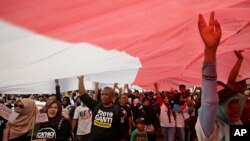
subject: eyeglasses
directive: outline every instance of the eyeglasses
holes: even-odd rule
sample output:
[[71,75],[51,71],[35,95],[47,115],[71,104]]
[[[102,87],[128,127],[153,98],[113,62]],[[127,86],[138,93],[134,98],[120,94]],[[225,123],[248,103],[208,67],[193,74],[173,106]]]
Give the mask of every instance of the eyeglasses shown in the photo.
[[25,108],[24,107],[24,105],[14,104],[15,109],[16,108],[19,107],[21,109]]

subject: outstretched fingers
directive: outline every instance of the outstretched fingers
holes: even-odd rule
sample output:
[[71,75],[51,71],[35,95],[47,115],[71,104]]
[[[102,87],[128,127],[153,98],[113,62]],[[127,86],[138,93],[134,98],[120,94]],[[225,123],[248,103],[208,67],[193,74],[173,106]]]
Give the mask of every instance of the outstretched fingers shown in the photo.
[[234,52],[238,59],[242,59],[243,57],[242,52],[245,50],[234,50]]
[[215,21],[214,18],[214,11],[212,11],[210,15],[209,26],[214,26],[215,23],[213,22]]
[[214,21],[215,29],[215,30],[219,37],[221,37],[222,32],[220,23],[216,20]]
[[205,21],[204,17],[200,14],[199,13],[198,26],[200,33],[201,33],[203,29],[207,27],[206,21]]

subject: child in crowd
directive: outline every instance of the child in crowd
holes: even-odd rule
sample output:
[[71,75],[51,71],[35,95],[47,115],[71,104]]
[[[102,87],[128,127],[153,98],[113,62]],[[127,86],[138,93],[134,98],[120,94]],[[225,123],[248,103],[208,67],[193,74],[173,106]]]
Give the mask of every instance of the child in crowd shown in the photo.
[[145,131],[144,130],[144,118],[138,118],[136,121],[136,129],[132,132],[131,136],[130,141],[148,141],[147,135]]

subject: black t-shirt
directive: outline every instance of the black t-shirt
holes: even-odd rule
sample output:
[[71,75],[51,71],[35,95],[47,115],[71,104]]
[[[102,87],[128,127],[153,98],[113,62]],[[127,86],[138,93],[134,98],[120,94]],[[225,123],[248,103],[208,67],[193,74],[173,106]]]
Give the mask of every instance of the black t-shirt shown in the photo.
[[131,108],[127,105],[123,106],[120,105],[122,109],[124,109],[123,115],[124,119],[124,125],[125,131],[128,131],[129,129],[129,119],[127,118],[132,117],[132,112]]
[[63,118],[61,122],[60,121],[59,125],[51,126],[43,126],[43,124],[41,124],[39,128],[35,137],[37,139],[41,138],[45,138],[50,140],[63,141],[68,141],[71,134],[71,125],[69,121],[69,120]]
[[31,139],[31,137],[27,135],[29,134],[27,133],[23,135],[13,139],[8,140],[11,141],[30,141]]
[[124,117],[122,117],[122,114],[123,112],[119,105],[113,105],[110,107],[104,107],[103,105],[96,101],[92,99],[87,95],[86,94],[80,97],[83,102],[92,112],[93,114],[91,132],[90,137],[90,141],[117,141],[125,138],[124,131]]
[[156,134],[154,133],[160,128],[160,124],[159,119],[157,116],[157,114],[155,110],[154,110],[152,105],[146,106],[144,105],[139,108],[138,116],[140,117],[144,117],[145,121],[144,120],[145,125],[144,125],[146,130],[147,128],[149,131],[147,133],[149,132],[152,133]]

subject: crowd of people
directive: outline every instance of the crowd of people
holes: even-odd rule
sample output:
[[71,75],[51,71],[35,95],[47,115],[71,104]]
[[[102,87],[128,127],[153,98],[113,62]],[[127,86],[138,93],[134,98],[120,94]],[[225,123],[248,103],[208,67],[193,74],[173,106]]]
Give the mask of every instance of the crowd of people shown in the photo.
[[[163,136],[163,141],[191,141],[195,140],[204,141],[229,141],[229,132],[230,124],[245,124],[250,125],[250,116],[248,111],[250,110],[250,99],[249,88],[247,88],[246,80],[235,82],[243,57],[240,51],[235,51],[235,54],[238,59],[231,72],[227,84],[217,81],[216,64],[216,52],[219,45],[222,32],[219,22],[214,19],[214,13],[212,11],[208,25],[201,14],[199,15],[198,26],[201,37],[205,45],[204,52],[204,59],[202,71],[202,87],[191,91],[184,84],[180,84],[178,90],[162,91],[156,82],[154,85],[156,90],[141,92],[137,90],[132,91],[126,83],[123,88],[119,88],[116,82],[113,87],[105,87],[100,89],[97,82],[95,84],[95,90],[85,90],[84,81],[84,76],[78,76],[78,90],[64,94],[60,93],[60,84],[59,80],[55,80],[55,84],[56,94],[48,95],[23,95],[21,96],[1,94],[0,101],[2,104],[19,114],[14,121],[10,121],[0,116],[0,138],[4,141],[24,141],[28,140],[41,141],[102,141],[156,141],[159,134]],[[38,123],[36,121],[37,113],[46,113],[48,120]]]

